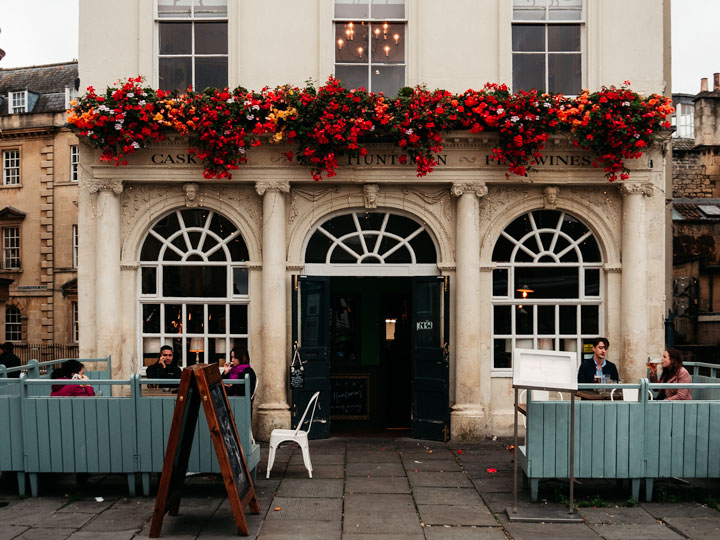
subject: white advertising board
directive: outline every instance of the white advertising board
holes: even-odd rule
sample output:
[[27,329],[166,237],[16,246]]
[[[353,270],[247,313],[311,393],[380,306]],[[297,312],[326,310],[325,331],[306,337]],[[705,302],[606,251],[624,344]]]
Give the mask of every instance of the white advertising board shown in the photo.
[[560,390],[572,391],[577,390],[577,352],[572,352],[526,349],[514,348],[513,353],[513,385]]

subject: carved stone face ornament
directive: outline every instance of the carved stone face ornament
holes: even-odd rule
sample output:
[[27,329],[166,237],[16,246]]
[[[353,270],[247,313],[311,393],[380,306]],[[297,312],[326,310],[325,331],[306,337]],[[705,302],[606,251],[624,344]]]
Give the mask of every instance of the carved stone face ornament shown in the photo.
[[379,184],[367,184],[363,186],[364,205],[366,209],[373,209],[377,208],[377,199],[379,191]]
[[197,199],[198,187],[199,187],[197,183],[185,183],[183,187],[186,197],[186,207],[197,207],[198,203]]
[[557,209],[558,200],[560,188],[556,186],[548,186],[543,189],[544,207],[546,209],[550,209],[554,210]]

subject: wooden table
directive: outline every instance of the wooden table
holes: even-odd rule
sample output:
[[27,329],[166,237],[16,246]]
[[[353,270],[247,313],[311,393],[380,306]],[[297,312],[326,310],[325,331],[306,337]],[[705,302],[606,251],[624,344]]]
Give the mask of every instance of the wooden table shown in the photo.
[[589,400],[610,400],[610,391],[606,392],[608,393],[602,392],[602,393],[596,390],[578,390],[576,394],[580,399]]

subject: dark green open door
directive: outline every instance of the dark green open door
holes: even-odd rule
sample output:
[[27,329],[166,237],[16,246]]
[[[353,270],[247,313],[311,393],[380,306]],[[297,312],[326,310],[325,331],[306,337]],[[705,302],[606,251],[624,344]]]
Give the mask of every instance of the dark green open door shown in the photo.
[[448,281],[443,277],[414,277],[412,284],[412,382],[412,413],[411,430],[413,438],[446,441],[449,437],[449,373],[448,350],[448,315],[449,297],[447,289]]
[[293,280],[296,285],[293,297],[293,343],[298,345],[300,357],[304,367],[304,384],[302,389],[292,389],[292,427],[296,427],[311,397],[316,391],[320,391],[317,407],[309,436],[311,439],[326,438],[330,436],[330,386],[329,343],[330,312],[329,299],[329,277],[298,276]]

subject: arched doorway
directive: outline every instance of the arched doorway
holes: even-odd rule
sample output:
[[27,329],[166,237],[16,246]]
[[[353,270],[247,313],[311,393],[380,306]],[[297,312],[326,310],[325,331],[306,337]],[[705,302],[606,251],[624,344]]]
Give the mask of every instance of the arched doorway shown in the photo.
[[293,308],[293,336],[305,366],[305,387],[293,392],[293,414],[302,414],[303,405],[316,389],[321,391],[321,416],[315,436],[328,436],[331,430],[361,430],[365,431],[410,430],[417,438],[445,438],[449,420],[447,346],[448,339],[447,280],[438,274],[436,245],[426,226],[401,212],[361,210],[333,214],[316,224],[309,234],[304,252],[305,274],[296,278]]

